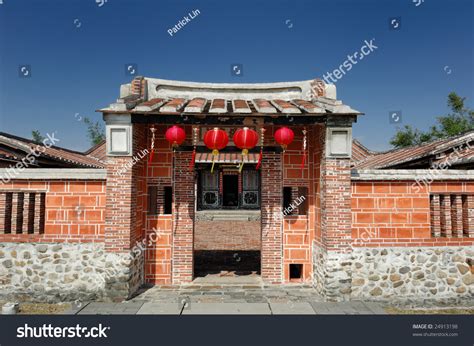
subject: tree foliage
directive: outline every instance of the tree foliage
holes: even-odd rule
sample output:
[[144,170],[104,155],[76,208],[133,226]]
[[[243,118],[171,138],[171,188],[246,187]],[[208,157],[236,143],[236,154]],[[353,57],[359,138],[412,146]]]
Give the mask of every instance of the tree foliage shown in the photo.
[[454,136],[470,130],[474,130],[474,110],[465,107],[465,98],[458,95],[454,92],[450,92],[447,103],[452,112],[446,115],[437,117],[437,124],[432,126],[428,131],[421,131],[409,125],[405,125],[402,129],[398,129],[396,134],[392,138],[390,142],[394,147],[399,148],[420,144],[431,140],[444,138]]
[[90,119],[84,116],[83,120],[86,125],[87,125],[88,137],[91,143],[91,145],[96,145],[102,142],[105,138],[105,130],[102,122],[96,121],[98,122],[94,122]]
[[36,143],[40,143],[44,141],[45,137],[41,134],[39,130],[34,130],[31,132],[32,138],[32,140]]

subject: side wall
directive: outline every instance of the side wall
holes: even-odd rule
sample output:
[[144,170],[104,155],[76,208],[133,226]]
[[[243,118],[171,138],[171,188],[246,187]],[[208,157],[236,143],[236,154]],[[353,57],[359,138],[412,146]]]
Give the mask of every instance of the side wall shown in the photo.
[[[468,195],[474,193],[474,181],[435,181],[428,185],[420,185],[412,181],[353,181],[352,186],[352,285],[351,298],[390,299],[401,297],[410,297],[417,299],[434,297],[452,299],[456,300],[471,297],[474,292],[473,262],[474,258],[474,239],[467,234],[445,237],[436,232],[435,227],[437,223],[432,217],[436,211],[430,203],[430,194],[444,194],[449,196]],[[451,216],[460,211],[450,208],[446,213]],[[469,230],[474,229],[474,224],[470,224]],[[467,210],[472,210],[474,206],[470,206]]]
[[[29,180],[17,179],[0,185],[0,208],[1,212],[0,233],[0,277],[1,295],[18,299],[49,300],[106,299],[106,276],[115,276],[117,284],[111,286],[115,291],[124,278],[116,264],[126,259],[109,259],[104,251],[105,210],[106,206],[105,189],[105,180],[55,179]],[[34,216],[35,223],[44,217],[44,234],[36,224],[33,228],[27,222],[30,205],[28,195],[37,195],[45,193],[44,210],[37,198]],[[23,219],[21,229],[13,220],[10,232],[5,234],[7,213],[11,220]],[[12,193],[13,204],[9,207],[5,197],[7,193]],[[10,207],[10,213],[5,212]]]
[[[2,215],[2,221],[0,225],[0,242],[102,242],[104,238],[105,216],[105,180],[16,180],[0,184],[0,205],[5,206],[5,193],[10,192],[27,194],[32,193],[45,193],[45,217],[44,234],[29,234],[25,222],[23,226],[23,231],[16,230],[14,225],[10,234],[5,234],[4,230],[5,222],[5,215]],[[15,205],[12,213],[16,219],[20,208],[25,213],[27,198],[21,207]]]

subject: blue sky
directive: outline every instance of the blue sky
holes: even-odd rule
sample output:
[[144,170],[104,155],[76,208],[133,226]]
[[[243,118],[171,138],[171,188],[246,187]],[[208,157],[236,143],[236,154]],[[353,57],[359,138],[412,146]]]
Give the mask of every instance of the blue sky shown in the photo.
[[[473,41],[473,0],[425,0],[418,6],[411,0],[322,0],[214,1],[108,0],[101,6],[93,0],[0,0],[0,130],[29,138],[34,128],[44,133],[56,131],[61,146],[79,150],[87,150],[86,126],[77,120],[85,116],[98,120],[102,118],[95,110],[107,105],[118,97],[120,85],[132,79],[125,74],[125,63],[137,63],[139,75],[159,78],[208,82],[270,82],[313,79],[335,69],[347,59],[347,55],[359,50],[365,40],[373,39],[377,49],[360,61],[337,82],[338,99],[365,113],[354,126],[354,136],[373,150],[389,149],[389,138],[395,133],[397,125],[389,123],[389,111],[402,110],[402,122],[424,129],[434,122],[436,116],[447,113],[446,99],[449,92],[454,91],[467,98],[470,106],[474,104]],[[166,31],[194,9],[201,13],[172,37]],[[231,76],[231,63],[243,63],[243,77]],[[31,65],[31,78],[19,78],[19,65]],[[389,30],[390,17],[401,17],[400,30]]]

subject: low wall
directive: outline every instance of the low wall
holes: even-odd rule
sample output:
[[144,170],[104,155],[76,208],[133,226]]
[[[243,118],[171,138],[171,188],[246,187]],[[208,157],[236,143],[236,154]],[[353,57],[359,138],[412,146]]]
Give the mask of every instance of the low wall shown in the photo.
[[104,243],[0,243],[0,297],[4,298],[37,301],[82,301],[94,299],[119,301],[130,297],[144,281],[144,257],[142,253],[126,254],[104,252]]
[[328,252],[314,243],[313,248],[313,257],[314,269],[313,284],[317,291],[329,301],[352,300],[381,300],[400,301],[406,303],[411,301],[416,302],[433,299],[457,302],[471,300],[474,295],[474,248],[470,246],[420,247],[403,247],[369,248],[353,247],[351,253],[342,253]]
[[[0,242],[98,242],[104,240],[106,197],[106,183],[104,171],[96,169],[26,169],[6,183],[0,183]],[[31,197],[36,200],[32,204]],[[10,201],[6,196],[10,195]],[[19,218],[22,222],[18,223]]]
[[474,268],[472,264],[474,257],[474,247],[439,247],[433,248],[407,247],[399,248],[392,247],[388,248],[354,248],[352,255],[352,286],[351,299],[374,299],[415,298],[413,299],[446,298],[455,299],[472,298],[474,293]]

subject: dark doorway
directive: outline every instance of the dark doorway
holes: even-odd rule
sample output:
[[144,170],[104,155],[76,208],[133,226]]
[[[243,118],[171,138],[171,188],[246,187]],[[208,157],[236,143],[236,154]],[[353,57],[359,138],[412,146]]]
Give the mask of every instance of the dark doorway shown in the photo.
[[238,207],[238,175],[224,175],[223,178],[223,206],[228,207]]
[[225,277],[248,276],[256,276],[260,275],[260,261],[261,263],[260,251],[223,250],[206,251],[203,250],[194,251],[194,277]]

